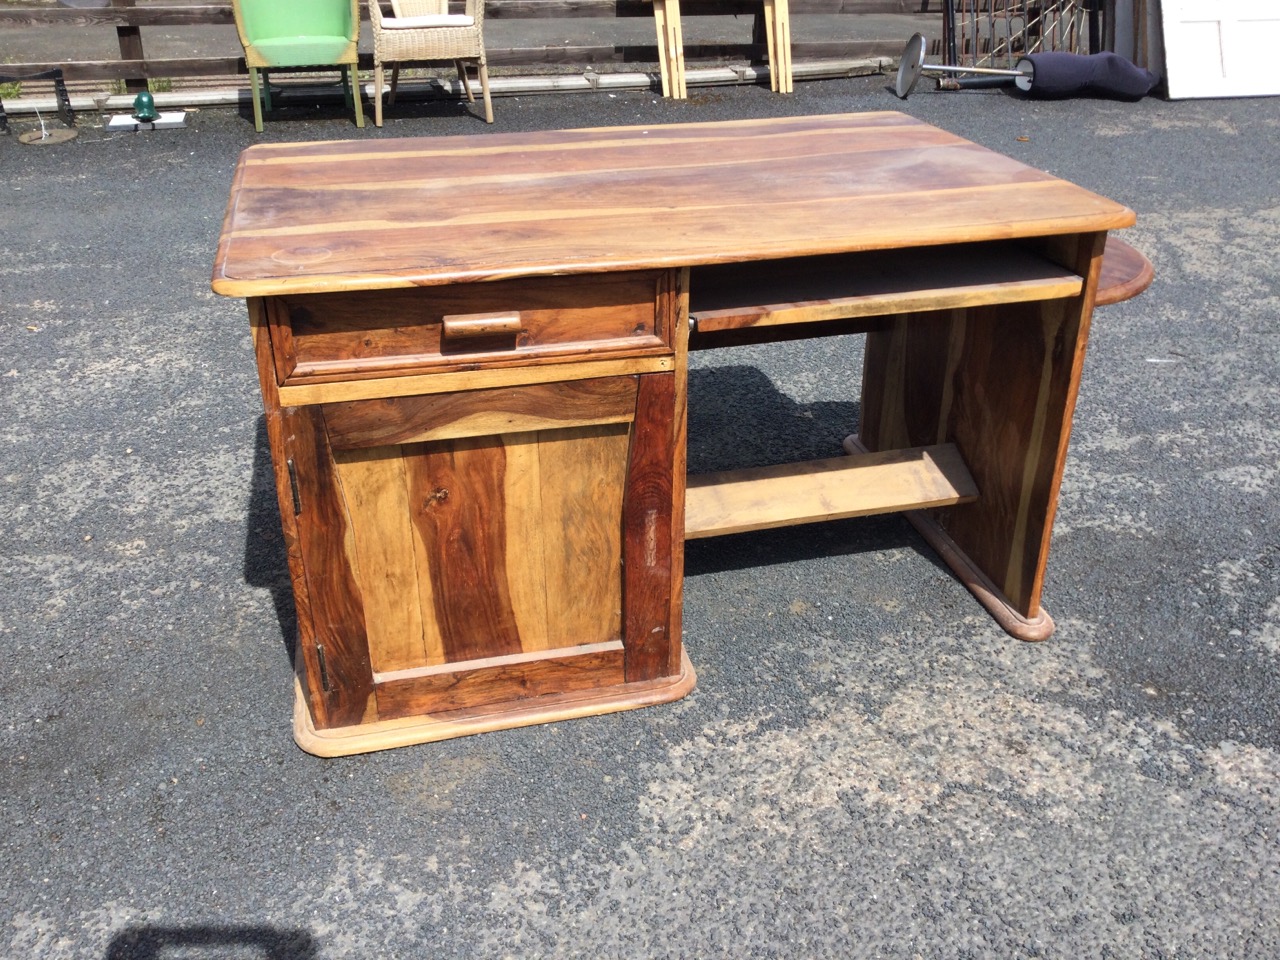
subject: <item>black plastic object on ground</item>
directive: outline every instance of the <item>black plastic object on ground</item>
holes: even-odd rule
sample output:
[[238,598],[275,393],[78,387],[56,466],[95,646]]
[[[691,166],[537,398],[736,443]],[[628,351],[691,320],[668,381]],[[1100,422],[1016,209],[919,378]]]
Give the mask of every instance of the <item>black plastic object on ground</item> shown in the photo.
[[1046,52],[1026,55],[1018,63],[1030,62],[1033,70],[1028,85],[1019,82],[1018,86],[1033,96],[1041,98],[1059,98],[1082,94],[1130,99],[1139,99],[1151,92],[1158,82],[1156,75],[1131,63],[1116,53],[1108,52],[1086,55],[1063,52]]

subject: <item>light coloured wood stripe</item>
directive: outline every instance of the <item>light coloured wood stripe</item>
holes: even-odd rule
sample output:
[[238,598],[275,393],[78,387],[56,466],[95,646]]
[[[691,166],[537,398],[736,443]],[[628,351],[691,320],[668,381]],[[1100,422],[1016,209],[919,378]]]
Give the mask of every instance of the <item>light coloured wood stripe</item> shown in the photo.
[[[389,221],[384,219],[325,220],[324,227],[347,235],[383,230],[414,231],[500,224],[521,224],[580,219],[594,220],[600,218],[612,221],[625,217],[653,217],[653,204],[573,207],[571,199],[557,204],[553,195],[564,186],[545,184],[546,204],[539,207],[530,196],[519,210],[501,207],[491,212],[462,213],[450,206],[448,216]],[[854,202],[872,204],[905,198],[902,190],[879,193],[867,193],[797,199],[791,196],[771,201],[761,199],[752,205],[760,222],[768,222],[770,207],[822,206]],[[910,191],[912,203],[938,203],[951,196],[977,195],[973,198],[981,203],[981,196],[1008,191],[1012,185],[1005,182]],[[318,226],[314,222],[289,226],[237,229],[232,236],[232,241],[314,235]],[[709,212],[741,210],[738,202],[721,202],[683,203],[680,207],[680,215],[698,217]],[[1047,177],[1020,181],[1014,187],[1061,188],[1062,182]],[[511,183],[529,186],[528,178],[516,178]],[[351,192],[350,184],[342,192]],[[812,215],[822,214],[819,208]]]
[[486,436],[500,434],[515,435],[551,429],[597,426],[628,423],[632,418],[631,412],[591,417],[564,419],[553,416],[521,413],[511,413],[500,410],[473,414],[448,424],[424,430],[407,439],[406,442],[425,442]]
[[997,283],[958,288],[944,288],[843,298],[812,304],[774,304],[748,310],[729,310],[698,312],[696,329],[703,333],[725,330],[929,311],[933,310],[1073,297],[1082,293],[1083,280],[1076,276],[1012,283]]
[[461,371],[331,383],[279,387],[279,398],[283,407],[431,394],[521,385],[671,371],[674,366],[674,358],[665,356],[611,361],[570,362],[490,370]]
[[409,521],[407,485],[400,447],[392,446],[354,453],[334,452],[335,465],[349,520],[353,573],[361,590],[372,670],[396,669],[423,663],[426,656],[421,608],[418,603],[413,530]]
[[542,555],[526,559],[544,571],[549,616],[548,633],[557,645],[588,644],[622,636],[622,530],[620,522],[626,485],[630,433],[626,425],[542,432],[539,436],[541,493]]
[[547,573],[544,557],[545,511],[542,501],[542,446],[536,433],[501,436],[506,459],[504,482],[506,545],[506,578],[522,649],[527,652],[547,650],[554,646],[548,614]]
[[525,651],[520,653],[394,671],[374,672],[374,683],[378,684],[454,674],[462,674],[479,670],[506,668],[519,665],[590,656],[596,654],[622,651],[623,645],[619,639],[604,642],[546,650]]
[[[774,136],[793,139],[800,136],[826,136],[860,130],[870,134],[901,127],[912,128],[917,122],[901,112],[887,111],[791,118],[729,120],[703,124],[671,125],[637,125],[558,131],[555,141],[538,142],[537,138],[519,134],[489,136],[481,142],[467,137],[465,151],[468,156],[502,155],[509,152],[513,143],[518,143],[523,152],[548,152],[571,150],[589,151],[619,147],[730,142],[739,141],[744,128],[757,127],[763,132],[753,134],[753,138]],[[349,151],[327,149],[322,153],[310,152],[317,144],[263,144],[250,147],[244,153],[245,166],[267,166],[277,164],[323,164],[376,161],[388,158],[426,159],[455,156],[460,152],[462,138],[451,137],[438,141],[444,145],[405,149],[406,139],[386,141],[376,149],[354,144]],[[953,142],[964,142],[961,138],[933,128],[937,133]],[[850,126],[850,121],[865,121],[865,126]],[[581,139],[574,139],[575,133],[582,133]]]
[[689,477],[686,495],[685,537],[691,539],[856,516],[949,505],[976,500],[979,492],[955,445],[945,444]]

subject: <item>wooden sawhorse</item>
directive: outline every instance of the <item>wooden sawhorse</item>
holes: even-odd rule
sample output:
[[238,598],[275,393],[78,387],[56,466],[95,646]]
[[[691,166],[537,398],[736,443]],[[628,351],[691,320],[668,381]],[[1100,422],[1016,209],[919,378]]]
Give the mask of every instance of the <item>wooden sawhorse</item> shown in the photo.
[[[656,25],[662,92],[664,96],[676,99],[686,99],[688,95],[685,75],[680,0],[652,0]],[[763,0],[771,88],[774,92],[793,93],[788,0]]]

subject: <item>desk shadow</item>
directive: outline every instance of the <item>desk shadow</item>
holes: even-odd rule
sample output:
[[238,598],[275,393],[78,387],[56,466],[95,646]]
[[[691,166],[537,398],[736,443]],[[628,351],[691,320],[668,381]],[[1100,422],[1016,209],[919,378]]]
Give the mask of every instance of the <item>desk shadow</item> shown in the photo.
[[693,576],[771,566],[831,557],[844,557],[897,549],[909,549],[927,559],[940,570],[946,570],[945,565],[905,518],[898,513],[852,518],[740,533],[687,541],[685,547],[685,575]]
[[116,935],[108,946],[105,960],[158,960],[205,956],[213,960],[234,951],[235,957],[256,957],[262,960],[318,960],[319,952],[315,939],[306,930],[281,928],[264,925],[192,925],[188,926],[137,926],[127,928]]
[[858,430],[860,405],[857,401],[828,401],[800,404],[778,390],[767,376],[753,366],[728,366],[690,370],[688,389],[688,473],[694,474],[842,456],[842,439]]
[[[752,366],[729,366],[692,370],[689,375],[688,472],[693,474],[843,456],[842,440],[860,426],[860,403],[855,400],[800,404],[781,392],[767,376]],[[902,515],[876,515],[687,541],[684,570],[693,575],[907,547],[941,565],[933,551]]]
[[264,417],[258,418],[247,517],[243,572],[246,583],[252,586],[265,588],[270,592],[286,650],[292,664],[296,642],[296,618],[273,470]]

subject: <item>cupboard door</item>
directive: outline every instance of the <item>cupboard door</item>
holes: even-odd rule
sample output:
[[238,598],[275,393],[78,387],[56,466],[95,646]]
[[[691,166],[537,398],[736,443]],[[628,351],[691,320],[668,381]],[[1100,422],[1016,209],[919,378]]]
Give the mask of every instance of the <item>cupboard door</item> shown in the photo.
[[[325,629],[344,638],[337,644],[318,626],[307,668],[322,657],[330,685],[338,675],[357,705],[325,713],[333,725],[423,715],[621,684],[629,679],[665,676],[680,657],[671,651],[672,557],[674,504],[670,452],[675,431],[669,373],[325,405],[305,415],[317,453],[306,463],[319,477],[306,483],[305,498],[317,497],[317,510],[300,515],[307,586],[312,597],[342,595],[328,604],[344,616],[323,618]],[[643,544],[639,554],[623,545],[626,526],[638,526]],[[665,483],[651,463],[665,463]]]

